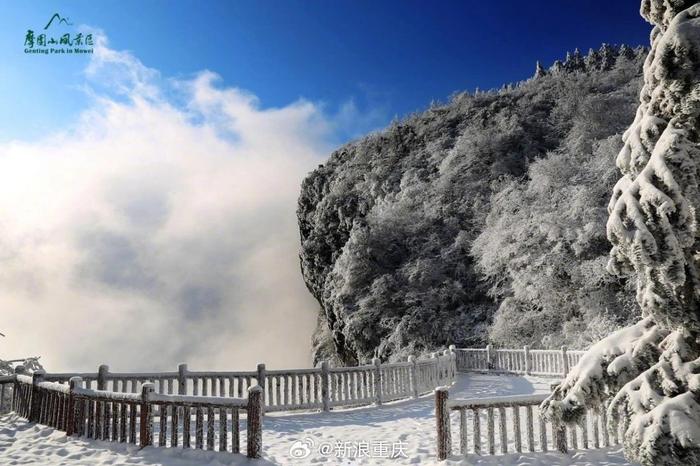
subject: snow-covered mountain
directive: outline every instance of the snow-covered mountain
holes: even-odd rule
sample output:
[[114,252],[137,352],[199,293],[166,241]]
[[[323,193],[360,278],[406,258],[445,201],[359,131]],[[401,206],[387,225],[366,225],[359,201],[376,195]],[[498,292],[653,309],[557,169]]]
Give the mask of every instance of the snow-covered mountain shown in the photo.
[[438,105],[340,148],[304,180],[297,210],[301,237],[301,268],[306,284],[321,306],[314,343],[315,359],[334,358],[348,364],[376,356],[391,359],[453,343],[463,346],[482,345],[487,341],[509,345],[582,347],[639,316],[629,284],[607,274],[604,269],[610,247],[605,237],[606,207],[616,176],[614,159],[621,146],[621,133],[632,120],[638,100],[645,49],[606,45],[585,55],[575,51],[545,70],[538,64],[533,78],[498,90],[455,94],[448,104]]

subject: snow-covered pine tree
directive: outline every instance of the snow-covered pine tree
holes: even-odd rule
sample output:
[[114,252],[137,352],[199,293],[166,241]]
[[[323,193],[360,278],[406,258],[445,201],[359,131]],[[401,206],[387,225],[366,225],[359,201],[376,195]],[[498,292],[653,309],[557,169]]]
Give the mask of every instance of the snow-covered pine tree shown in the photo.
[[700,164],[700,4],[693,0],[642,0],[641,15],[654,25],[651,50],[644,65],[644,83],[635,120],[623,136],[624,146],[616,161],[623,175],[616,185],[609,205],[608,236],[613,245],[608,270],[618,274],[635,274],[637,278],[637,297],[645,318],[637,324],[615,333],[593,346],[542,406],[547,415],[568,422],[579,421],[587,408],[601,409],[609,398],[609,429],[622,428],[626,456],[647,465],[679,465],[700,464],[700,247],[696,213],[700,208],[699,178]]
[[584,63],[587,71],[597,70],[600,69],[600,57],[599,53],[591,48],[588,52],[584,59]]
[[632,59],[634,57],[635,53],[633,49],[625,44],[624,44],[620,46],[619,51],[619,57],[626,59]]
[[541,65],[540,61],[537,61],[536,64],[536,68],[534,76],[533,76],[535,79],[540,78],[546,75],[546,71],[544,69]]
[[609,70],[614,66],[617,56],[617,51],[613,47],[608,44],[604,43],[601,47],[599,52],[600,60],[600,65],[601,69],[605,70]]
[[562,62],[559,60],[555,60],[555,61],[552,65],[549,70],[552,74],[558,75],[562,73],[564,69]]
[[569,72],[583,71],[585,68],[583,57],[582,57],[578,48],[576,48],[573,53],[567,52],[566,60],[563,65],[564,69]]

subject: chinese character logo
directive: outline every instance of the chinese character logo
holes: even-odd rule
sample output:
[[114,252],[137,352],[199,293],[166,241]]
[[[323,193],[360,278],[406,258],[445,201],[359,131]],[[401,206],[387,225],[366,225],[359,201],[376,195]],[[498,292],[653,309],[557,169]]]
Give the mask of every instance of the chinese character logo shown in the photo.
[[24,38],[24,52],[28,54],[76,54],[93,53],[93,48],[94,42],[92,33],[72,32],[65,29],[73,25],[69,18],[58,13],[54,13],[43,28],[43,31],[35,32],[35,29],[28,28]]

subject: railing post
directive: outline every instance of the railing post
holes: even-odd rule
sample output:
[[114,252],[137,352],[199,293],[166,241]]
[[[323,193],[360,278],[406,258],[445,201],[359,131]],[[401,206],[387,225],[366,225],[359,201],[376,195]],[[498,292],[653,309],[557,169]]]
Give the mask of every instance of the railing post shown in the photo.
[[5,397],[6,391],[6,384],[2,384],[1,386],[0,384],[0,413],[3,413],[3,408],[5,408],[5,401],[6,395]]
[[[450,351],[451,350],[447,349],[442,352],[442,355],[439,355],[437,364],[439,381],[437,382],[441,385],[445,385],[451,381],[450,372],[450,367],[452,360]],[[441,357],[445,357],[443,359],[449,359],[447,363],[441,362]]]
[[260,458],[262,450],[262,388],[258,385],[248,388],[247,423],[247,458]]
[[[103,439],[104,425],[107,421],[105,418],[105,403],[101,409],[99,402],[96,406],[95,414],[96,430],[100,432],[96,434],[97,438]],[[107,379],[109,370],[109,366],[103,364],[98,367],[96,383],[97,385],[97,390],[106,390],[107,386]]]
[[419,389],[417,377],[417,364],[415,356],[412,355],[408,357],[408,361],[411,365],[410,366],[410,375],[411,379],[412,387],[413,398],[419,398]]
[[186,380],[187,375],[188,367],[186,363],[181,363],[178,367],[178,395],[186,395],[187,389],[186,383],[187,379]]
[[381,406],[382,404],[383,391],[381,369],[381,362],[379,358],[373,358],[372,362],[375,367],[375,402],[377,406]]
[[435,410],[437,434],[437,452],[438,460],[444,460],[451,454],[451,443],[450,420],[448,404],[449,393],[447,387],[439,387],[435,389]]
[[569,366],[567,354],[567,350],[566,346],[562,346],[561,348],[562,366],[562,377],[565,379],[569,371]]
[[431,352],[430,358],[435,360],[430,369],[430,384],[431,388],[441,385],[439,382],[439,367],[438,352]]
[[489,343],[486,347],[487,368],[487,370],[489,370],[493,368],[492,359],[492,347]]
[[109,373],[109,366],[104,364],[99,366],[98,370],[97,379],[97,390],[106,390],[108,373]]
[[530,350],[529,346],[525,345],[523,349],[524,349],[525,368],[525,372],[528,376],[531,372]]
[[21,406],[19,397],[20,395],[19,384],[16,379],[16,375],[26,375],[26,368],[22,365],[18,365],[14,368],[15,380],[13,386],[13,390],[11,404],[11,411],[18,411],[20,406]]
[[323,411],[326,412],[330,411],[330,402],[329,379],[329,365],[328,361],[321,361],[321,385],[322,407]]
[[266,389],[265,391],[266,383],[266,367],[264,363],[262,363],[257,365],[257,385],[261,388],[262,392],[262,408],[264,414],[264,410],[266,403],[266,395],[265,397]]
[[150,396],[154,389],[154,384],[150,382],[142,384],[142,398],[140,414],[140,448],[152,445],[152,406],[150,402]]
[[451,377],[453,381],[456,376],[457,368],[457,359],[456,346],[453,344],[448,346],[448,348],[451,355],[452,362],[451,363]]
[[38,422],[40,418],[40,413],[42,402],[42,396],[39,391],[38,384],[43,381],[44,376],[45,372],[40,369],[32,374],[32,383],[31,406],[29,420],[33,422]]
[[76,425],[76,414],[75,416],[76,405],[74,395],[75,389],[78,387],[82,387],[82,377],[71,377],[69,380],[69,386],[68,401],[67,410],[66,431],[66,435],[70,436],[77,432]]

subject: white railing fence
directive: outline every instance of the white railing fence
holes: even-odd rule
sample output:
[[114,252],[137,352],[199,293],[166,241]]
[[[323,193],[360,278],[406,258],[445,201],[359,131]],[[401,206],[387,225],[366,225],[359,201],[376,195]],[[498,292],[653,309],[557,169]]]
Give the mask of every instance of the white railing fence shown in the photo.
[[124,393],[139,393],[144,383],[153,383],[155,393],[199,396],[244,397],[251,386],[261,386],[266,411],[284,411],[314,409],[328,411],[334,407],[346,407],[376,404],[431,393],[436,387],[452,383],[456,376],[456,357],[453,346],[440,353],[433,353],[430,358],[418,359],[411,357],[405,362],[384,364],[378,359],[374,359],[372,365],[332,368],[324,361],[319,368],[303,369],[267,370],[264,364],[259,364],[256,371],[244,372],[204,371],[190,371],[186,364],[180,364],[178,371],[155,373],[112,373],[107,365],[101,365],[96,373],[48,373],[43,377],[47,381],[66,384],[71,377],[80,377],[84,388]]
[[565,377],[571,367],[575,366],[585,352],[568,350],[565,346],[558,350],[535,350],[525,346],[521,349],[495,349],[489,345],[485,348],[461,348],[455,349],[457,360],[457,370],[461,372],[473,371],[543,376],[556,376]]
[[139,393],[144,383],[152,383],[156,393],[167,395],[173,394],[199,396],[244,397],[252,385],[261,386],[266,411],[287,411],[307,409],[321,409],[328,412],[331,408],[378,404],[403,398],[416,397],[433,391],[436,387],[452,383],[456,376],[456,358],[453,346],[441,353],[433,353],[430,358],[418,359],[410,356],[406,362],[384,364],[378,359],[374,359],[371,365],[332,368],[324,361],[319,368],[305,369],[267,370],[264,364],[258,364],[257,370],[248,372],[200,371],[190,371],[186,364],[181,364],[176,372],[138,373],[111,373],[108,366],[102,364],[96,373],[63,373],[45,374],[44,380],[66,384],[71,377],[80,377],[84,387],[123,393]]
[[609,433],[607,423],[605,407],[598,413],[589,410],[579,425],[571,426],[553,423],[543,417],[539,409],[540,405],[549,395],[508,396],[488,399],[449,400],[448,388],[437,388],[435,394],[437,438],[437,458],[443,460],[453,455],[453,431],[459,448],[458,453],[462,456],[473,454],[503,455],[510,453],[559,451],[565,453],[570,449],[596,449],[618,444],[620,436],[618,432]]
[[332,368],[325,362],[319,368],[269,371],[261,363],[255,372],[190,372],[185,364],[180,365],[177,372],[153,373],[111,373],[106,365],[101,365],[97,373],[69,374],[47,374],[40,370],[28,375],[23,366],[17,366],[14,375],[0,377],[0,413],[12,410],[31,421],[47,425],[73,435],[102,440],[148,446],[193,448],[238,453],[241,441],[240,410],[246,413],[246,428],[247,457],[259,458],[262,450],[262,416],[265,411],[316,409],[328,411],[333,407],[371,405],[431,393],[436,387],[451,384],[456,378],[456,356],[453,347],[441,353],[433,353],[430,358],[418,360],[411,356],[407,362],[383,364],[376,358],[371,365],[354,367]]

